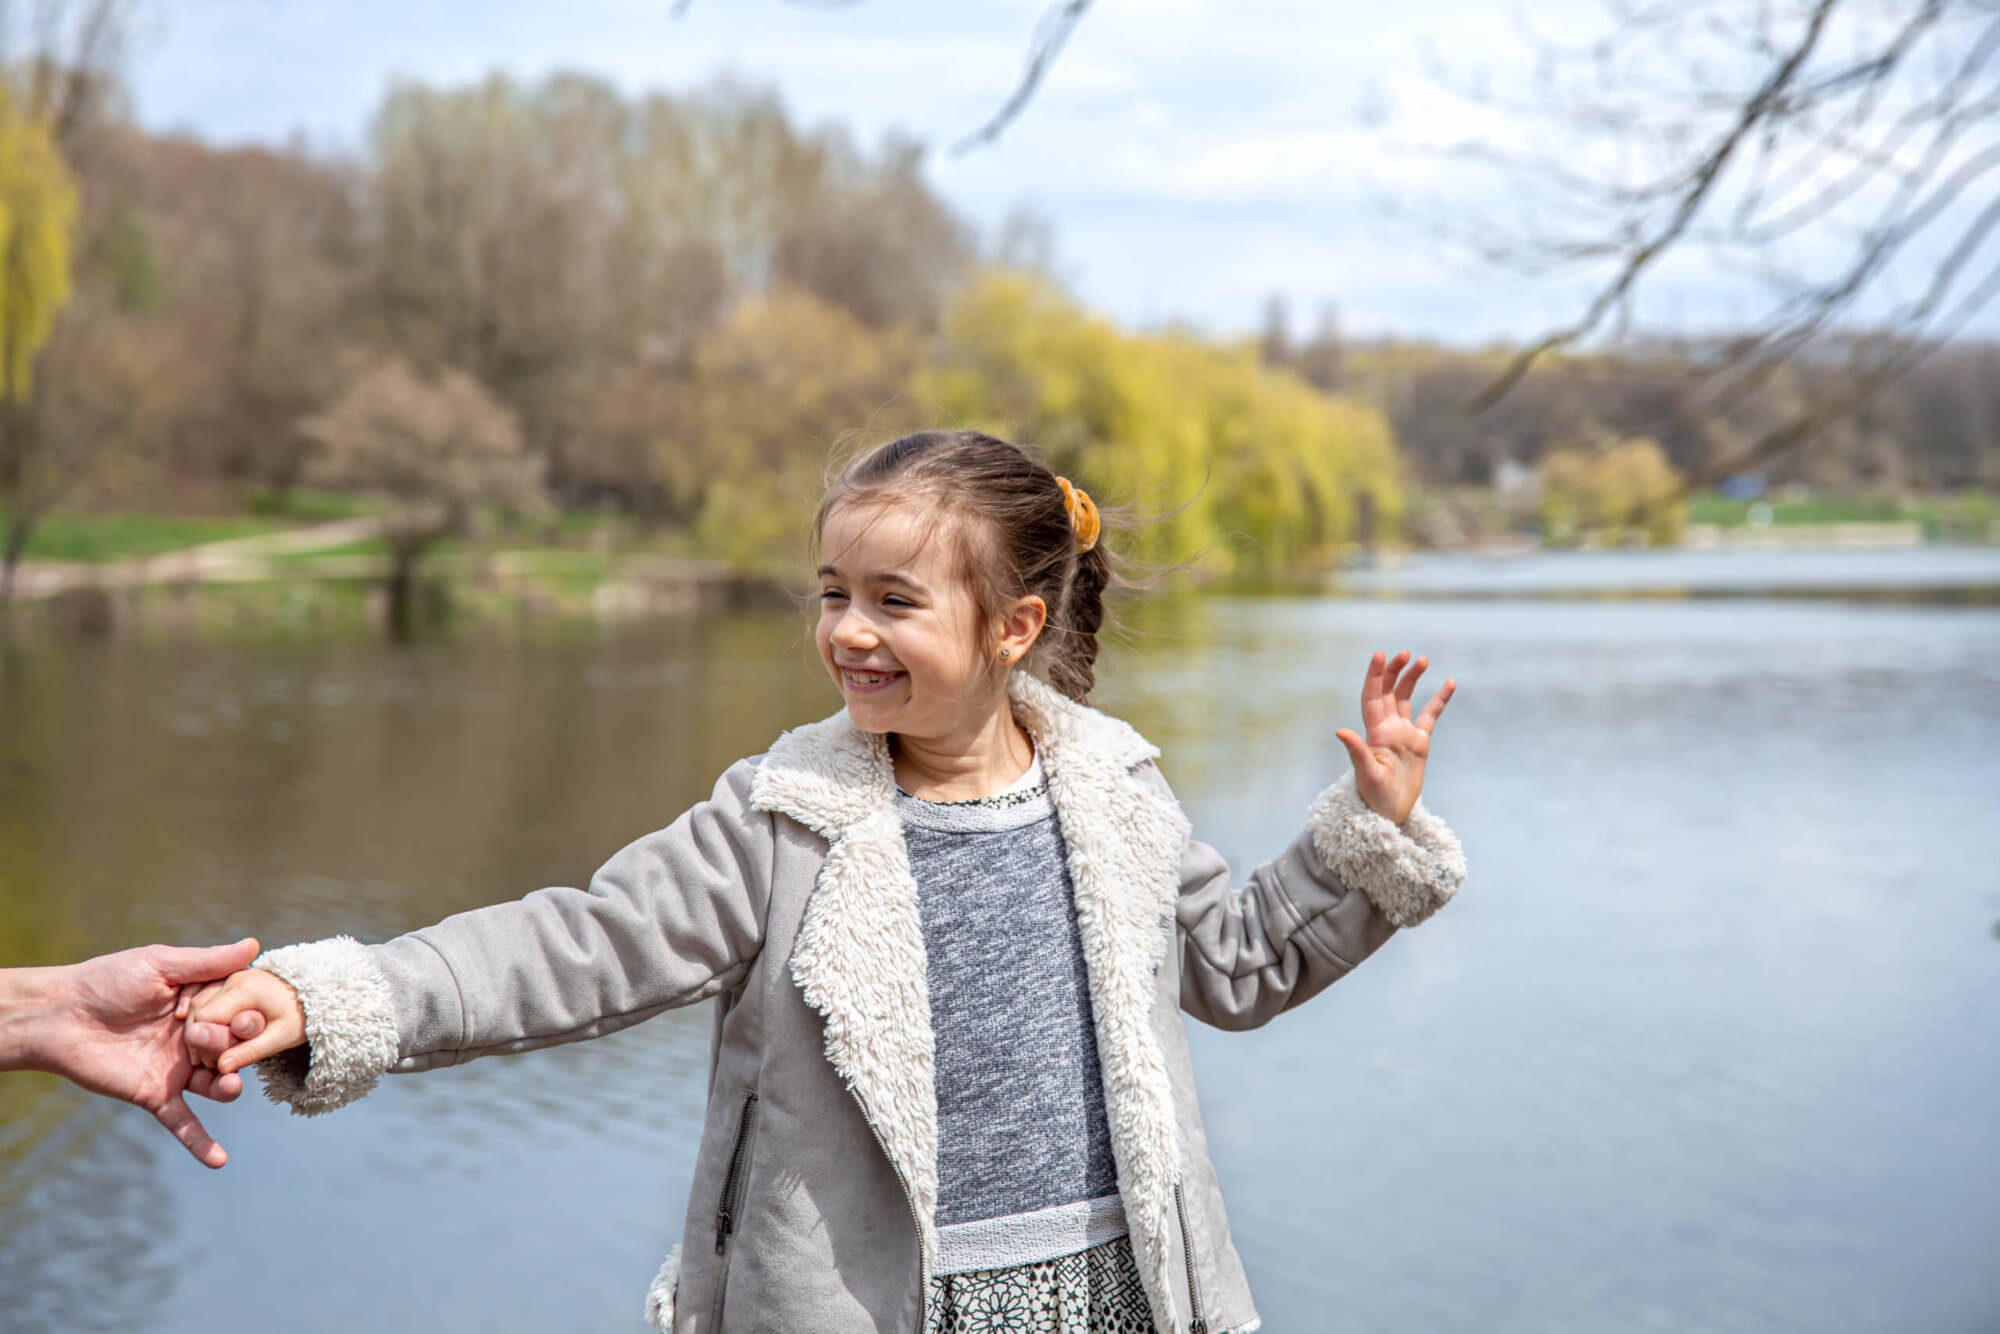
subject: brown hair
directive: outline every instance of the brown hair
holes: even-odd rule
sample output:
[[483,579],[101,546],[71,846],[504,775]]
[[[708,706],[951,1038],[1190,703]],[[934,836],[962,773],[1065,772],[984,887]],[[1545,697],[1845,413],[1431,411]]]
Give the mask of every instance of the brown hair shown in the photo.
[[[982,629],[995,623],[1003,607],[1028,594],[1041,597],[1048,610],[1045,626],[1024,664],[1068,697],[1083,703],[1092,689],[1106,589],[1115,579],[1103,532],[1089,552],[1077,552],[1075,535],[1055,473],[1018,445],[974,430],[919,431],[874,448],[844,468],[831,480],[813,521],[812,540],[816,552],[827,520],[836,507],[847,503],[929,501],[959,521],[938,527],[955,541],[960,570],[969,580]],[[1107,531],[1113,516],[1100,510]]]

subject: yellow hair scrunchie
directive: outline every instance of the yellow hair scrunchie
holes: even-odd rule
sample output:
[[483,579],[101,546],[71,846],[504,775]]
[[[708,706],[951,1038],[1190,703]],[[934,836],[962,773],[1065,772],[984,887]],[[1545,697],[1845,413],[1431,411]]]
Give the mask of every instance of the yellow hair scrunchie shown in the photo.
[[1057,476],[1056,481],[1063,494],[1065,507],[1076,536],[1077,551],[1081,554],[1090,551],[1095,545],[1100,534],[1101,524],[1097,509],[1087,492],[1071,484],[1065,477]]

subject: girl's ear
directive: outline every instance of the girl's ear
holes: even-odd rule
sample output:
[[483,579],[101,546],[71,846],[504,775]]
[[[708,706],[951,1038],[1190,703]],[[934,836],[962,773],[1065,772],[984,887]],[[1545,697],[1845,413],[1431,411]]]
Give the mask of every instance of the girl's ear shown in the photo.
[[999,620],[998,633],[994,647],[996,652],[1001,649],[1009,649],[1008,662],[1018,663],[1024,660],[1046,624],[1047,608],[1043,598],[1031,594],[1018,600],[1005,610]]

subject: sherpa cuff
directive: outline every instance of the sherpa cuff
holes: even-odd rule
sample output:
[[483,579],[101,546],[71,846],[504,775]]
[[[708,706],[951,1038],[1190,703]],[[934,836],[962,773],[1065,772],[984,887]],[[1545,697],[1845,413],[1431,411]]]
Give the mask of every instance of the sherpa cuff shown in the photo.
[[345,935],[265,952],[253,965],[271,972],[293,987],[301,1004],[307,1043],[256,1063],[268,1100],[289,1106],[295,1114],[310,1116],[332,1111],[366,1094],[397,1057],[399,1044],[388,980],[360,943]]
[[1397,928],[1419,925],[1454,896],[1466,875],[1465,857],[1459,841],[1443,821],[1426,810],[1420,798],[1400,826],[1374,811],[1359,797],[1351,771],[1325,790],[1314,801],[1306,818],[1316,852],[1341,883],[1359,889]]
[[678,1243],[673,1246],[648,1290],[644,1317],[653,1328],[665,1334],[671,1334],[676,1315],[677,1293],[681,1263],[682,1246]]

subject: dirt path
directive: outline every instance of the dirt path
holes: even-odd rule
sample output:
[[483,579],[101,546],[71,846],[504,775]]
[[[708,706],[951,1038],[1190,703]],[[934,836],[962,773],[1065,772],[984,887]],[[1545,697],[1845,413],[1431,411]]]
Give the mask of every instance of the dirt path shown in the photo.
[[50,597],[77,588],[126,588],[150,584],[222,581],[261,576],[260,563],[267,557],[330,548],[378,537],[383,531],[383,521],[374,517],[358,517],[254,536],[202,543],[152,557],[100,563],[84,562],[25,561],[16,570],[15,599],[29,601]]

